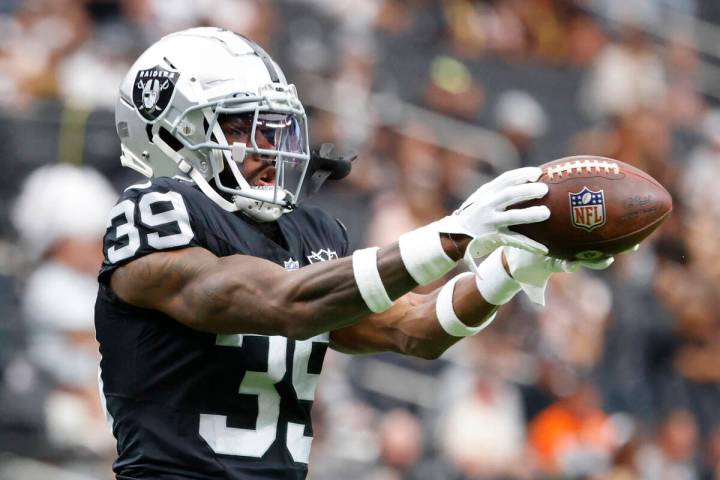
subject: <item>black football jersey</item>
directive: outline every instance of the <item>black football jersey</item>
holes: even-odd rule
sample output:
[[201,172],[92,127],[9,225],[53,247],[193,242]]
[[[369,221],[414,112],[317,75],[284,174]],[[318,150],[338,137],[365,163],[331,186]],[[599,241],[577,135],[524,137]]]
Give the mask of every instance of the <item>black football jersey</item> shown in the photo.
[[112,211],[104,239],[105,258],[99,276],[100,285],[94,314],[101,355],[101,388],[117,442],[118,456],[113,468],[118,479],[302,479],[306,476],[312,433],[310,410],[329,339],[328,333],[301,342],[278,336],[208,334],[191,329],[160,312],[126,304],[108,287],[113,269],[137,258],[157,251],[199,246],[220,257],[236,254],[252,255],[279,264],[289,270],[347,255],[347,237],[341,224],[318,209],[301,207],[282,216],[275,224],[257,224],[242,214],[225,212],[188,181],[175,178],[160,178],[127,188]]

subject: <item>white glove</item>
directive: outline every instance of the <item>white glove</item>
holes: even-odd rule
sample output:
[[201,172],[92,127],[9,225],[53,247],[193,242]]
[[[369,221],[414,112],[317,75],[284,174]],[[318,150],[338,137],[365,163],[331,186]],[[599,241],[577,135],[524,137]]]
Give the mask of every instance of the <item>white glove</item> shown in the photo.
[[614,261],[614,257],[608,257],[594,261],[573,261],[563,260],[510,247],[504,247],[504,252],[509,268],[511,276],[519,283],[522,289],[534,303],[545,305],[545,291],[550,274],[557,272],[573,272],[582,267],[598,270],[607,269]]
[[514,204],[543,197],[548,192],[548,186],[543,183],[535,183],[542,173],[542,169],[535,167],[526,167],[505,172],[490,182],[483,185],[476,191],[452,214],[432,224],[438,232],[463,234],[473,237],[466,251],[465,258],[476,258],[485,256],[500,246],[506,245],[533,252],[544,254],[548,251],[544,245],[518,233],[509,230],[507,226],[540,222],[550,217],[550,210],[544,206],[536,206],[520,209],[505,209]]

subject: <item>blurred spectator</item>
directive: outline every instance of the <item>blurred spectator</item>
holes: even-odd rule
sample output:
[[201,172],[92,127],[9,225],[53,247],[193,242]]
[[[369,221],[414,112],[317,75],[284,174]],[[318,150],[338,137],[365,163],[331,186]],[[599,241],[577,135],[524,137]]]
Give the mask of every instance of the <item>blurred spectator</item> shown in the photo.
[[522,165],[537,165],[544,162],[534,162],[532,148],[534,140],[546,133],[548,122],[547,115],[541,104],[532,96],[528,93],[523,91],[511,90],[502,93],[495,102],[495,122],[499,131],[510,141],[517,151]]
[[496,377],[482,368],[482,373],[477,376],[472,390],[468,396],[447,408],[440,425],[440,440],[443,452],[455,470],[460,471],[465,478],[529,478],[533,461],[526,457],[525,442],[525,422],[519,390],[515,386]]
[[704,142],[691,152],[688,159],[681,191],[683,199],[691,210],[692,214],[709,215],[715,219],[720,219],[720,206],[713,201],[713,179],[720,175],[720,110],[716,109],[707,112],[703,117],[700,127]]
[[448,56],[442,55],[433,60],[430,66],[430,78],[425,94],[425,101],[428,106],[447,115],[469,121],[475,120],[484,103],[485,94],[481,84],[474,78],[468,67],[458,60]]
[[273,32],[274,6],[271,2],[263,2],[255,0],[122,0],[120,5],[123,12],[146,36],[145,43],[153,42],[172,32],[196,26],[212,25],[249,35],[261,45],[268,46]]
[[639,474],[635,460],[639,446],[639,440],[632,439],[617,450],[614,454],[612,460],[612,465],[608,468],[606,472],[599,474],[596,478],[599,480],[639,480]]
[[0,47],[0,86],[7,95],[0,96],[2,102],[11,107],[20,107],[35,98],[52,98],[57,96],[57,86],[56,79],[57,69],[68,54],[76,49],[87,37],[90,27],[87,17],[81,3],[70,0],[25,0],[19,7],[14,18],[5,19]]
[[568,48],[569,62],[573,65],[584,68],[588,67],[602,50],[607,40],[606,35],[592,16],[578,12],[569,20],[568,29],[568,40],[569,44]]
[[717,291],[704,285],[700,279],[684,276],[683,280],[689,284],[692,291],[682,299],[682,304],[677,308],[678,330],[682,343],[679,347],[675,359],[675,366],[683,377],[694,382],[708,384],[720,382],[720,372],[714,367],[720,360],[720,339],[718,333],[720,329],[720,319],[717,315],[718,309],[718,302]]
[[329,99],[333,111],[339,114],[332,126],[335,141],[348,147],[357,149],[371,142],[372,124],[368,121],[372,116],[369,104],[373,76],[374,58],[371,45],[360,44],[349,47],[340,53],[342,59],[334,76],[335,83]]
[[[629,26],[641,30],[660,26],[660,4],[667,0],[652,1],[640,0],[590,0],[594,7],[599,10],[603,17],[612,20],[615,26]],[[675,0],[682,3],[685,0]]]
[[666,101],[668,118],[674,124],[684,128],[693,128],[702,117],[704,103],[697,89],[700,79],[699,69],[700,61],[693,36],[686,34],[676,33],[667,47],[664,58],[668,86]]
[[101,238],[105,228],[108,214],[116,199],[116,194],[103,177],[93,170],[65,165],[54,165],[38,169],[28,177],[14,206],[13,219],[23,244],[37,265],[26,281],[22,296],[22,310],[29,329],[29,359],[49,377],[53,389],[45,404],[45,415],[50,439],[56,446],[107,455],[115,444],[106,426],[97,388],[98,351],[94,336],[93,313],[97,285],[96,277],[102,258]]
[[[378,29],[395,35],[405,34],[410,30],[412,22],[412,16],[407,13],[405,2],[401,0],[379,0],[377,13],[375,16],[375,24]],[[338,3],[333,1],[331,4]],[[373,3],[371,2],[362,2],[365,3]]]
[[378,479],[382,478],[390,480],[394,478],[411,480],[419,477],[420,472],[414,473],[413,471],[419,468],[424,441],[422,428],[417,417],[403,410],[393,410],[384,415],[379,427],[380,458],[383,472],[374,474]]
[[[438,151],[439,173],[440,177],[438,181],[440,190],[446,192],[444,206],[447,211],[452,211],[458,207],[460,203],[477,189],[477,185],[481,185],[492,179],[493,175],[496,171],[491,165],[482,158],[483,152],[478,150],[473,156],[457,151],[451,147]],[[464,141],[458,138],[458,142]]]
[[701,477],[704,480],[716,480],[720,479],[720,426],[715,425],[708,437],[704,451],[703,473]]
[[486,52],[496,52],[510,56],[520,55],[527,50],[528,46],[527,32],[521,20],[513,8],[513,2],[503,0],[496,2],[474,2],[466,0],[451,0],[443,3],[445,16],[454,53],[467,58],[477,57]]
[[594,385],[588,381],[582,381],[575,390],[540,413],[529,425],[529,438],[530,444],[537,455],[544,473],[551,476],[566,476],[571,478],[587,476],[600,473],[607,467],[609,460],[618,440],[617,435],[609,416],[601,409],[599,393]]
[[573,278],[569,275],[558,274],[551,278],[546,295],[546,307],[538,312],[541,345],[544,351],[579,371],[591,371],[600,359],[603,349],[603,339],[612,303],[612,293],[601,280],[581,270],[575,273]]
[[637,28],[627,25],[620,33],[620,43],[609,43],[598,56],[589,71],[580,101],[589,115],[594,118],[623,115],[640,107],[647,107],[662,111],[667,87],[663,65],[648,38]]
[[695,420],[689,412],[682,410],[676,410],[669,413],[660,425],[656,436],[653,442],[641,448],[637,455],[636,460],[640,474],[639,478],[643,480],[693,480],[699,478],[697,469],[695,465],[695,451],[698,440],[698,432]]
[[112,110],[116,101],[118,87],[127,70],[127,65],[133,61],[138,46],[135,41],[135,32],[118,23],[96,27],[90,40],[66,58],[58,70],[58,81],[59,95],[71,106],[90,110],[97,107]]
[[441,177],[438,156],[438,150],[433,141],[434,133],[423,125],[409,125],[404,133],[397,136],[396,162],[397,168],[394,188],[386,190],[376,201],[374,218],[369,227],[368,243],[372,245],[386,245],[399,235],[444,216],[445,195],[438,181]]
[[570,43],[568,37],[570,30],[568,26],[578,10],[578,6],[573,2],[562,0],[544,0],[540,1],[518,2],[512,3],[526,27],[530,45],[530,53],[534,56],[553,63],[559,63],[568,59]]

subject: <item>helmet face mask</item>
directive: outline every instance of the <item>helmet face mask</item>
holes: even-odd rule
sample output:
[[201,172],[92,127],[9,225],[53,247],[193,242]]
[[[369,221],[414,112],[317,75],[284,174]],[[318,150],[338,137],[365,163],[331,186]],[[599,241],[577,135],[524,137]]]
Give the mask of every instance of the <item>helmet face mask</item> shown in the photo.
[[122,85],[116,109],[116,122],[122,145],[122,163],[148,176],[181,176],[192,179],[204,193],[225,210],[242,211],[259,221],[272,221],[297,205],[310,158],[306,114],[293,85],[287,84],[279,68],[256,44],[234,33],[214,28],[196,28],[170,35],[149,48],[131,68]]
[[[213,185],[224,196],[229,196],[238,207],[260,220],[267,220],[258,213],[268,209],[286,211],[295,207],[298,202],[301,188],[310,158],[306,115],[293,90],[288,99],[294,100],[295,105],[285,105],[276,101],[271,101],[266,97],[251,97],[240,94],[203,105],[200,109],[210,112],[209,119],[205,118],[205,137],[202,142],[196,143],[186,139],[178,129],[178,125],[182,125],[186,118],[200,107],[190,107],[179,116],[170,132],[179,139],[185,148],[206,154],[210,159]],[[251,159],[257,159],[258,163],[269,164],[274,168],[273,182],[262,181],[258,185],[250,175],[254,172],[246,167]],[[276,92],[284,92],[280,86],[269,85],[261,89],[263,93],[272,89]],[[258,202],[269,205],[253,205]]]

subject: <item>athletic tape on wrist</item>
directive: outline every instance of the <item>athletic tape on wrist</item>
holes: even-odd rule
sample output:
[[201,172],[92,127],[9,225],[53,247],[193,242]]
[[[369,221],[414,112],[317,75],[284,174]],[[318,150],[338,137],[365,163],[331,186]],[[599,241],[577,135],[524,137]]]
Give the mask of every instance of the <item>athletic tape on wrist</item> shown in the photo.
[[399,246],[402,259],[408,272],[419,285],[426,285],[440,278],[454,268],[456,264],[444,251],[439,234],[434,228],[423,227],[399,236]]
[[489,255],[477,268],[476,284],[478,289],[485,300],[489,303],[495,305],[502,305],[511,300],[516,293],[520,291],[521,287],[519,283],[508,274],[502,262],[502,248],[498,248]]
[[496,314],[494,314],[479,326],[471,327],[466,325],[458,318],[453,305],[453,294],[455,285],[461,278],[473,275],[471,272],[466,272],[454,277],[443,286],[438,295],[436,302],[436,314],[438,321],[445,332],[452,336],[459,337],[464,337],[473,335],[479,332],[493,320]]
[[354,278],[363,299],[370,310],[375,313],[380,313],[390,308],[393,303],[386,291],[379,273],[377,266],[377,256],[378,246],[354,251],[352,258]]

